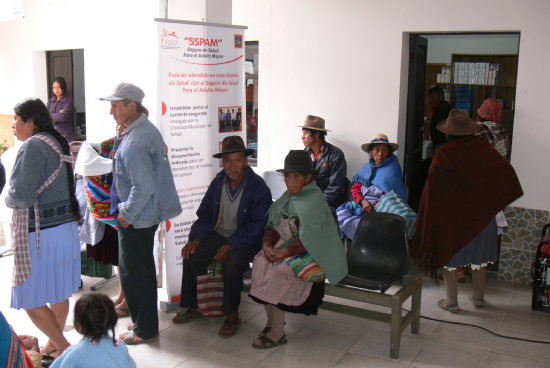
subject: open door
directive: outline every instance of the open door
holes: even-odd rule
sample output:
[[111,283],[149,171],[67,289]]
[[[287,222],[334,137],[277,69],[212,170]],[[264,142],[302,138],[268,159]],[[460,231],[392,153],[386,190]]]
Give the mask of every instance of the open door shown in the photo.
[[427,173],[427,169],[422,161],[423,126],[425,106],[425,81],[426,67],[428,43],[427,39],[416,35],[410,35],[409,42],[409,77],[407,103],[407,112],[404,160],[404,179],[409,191],[408,198],[410,206],[417,212],[420,198]]
[[69,96],[73,96],[73,69],[72,50],[59,50],[55,51],[46,51],[47,59],[48,81],[48,95],[50,98],[53,94],[51,86],[55,77],[63,77],[67,84],[67,91],[64,92]]

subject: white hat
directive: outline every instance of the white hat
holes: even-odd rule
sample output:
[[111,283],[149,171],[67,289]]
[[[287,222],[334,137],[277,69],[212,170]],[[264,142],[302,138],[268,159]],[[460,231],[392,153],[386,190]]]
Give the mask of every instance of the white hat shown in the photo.
[[144,96],[143,90],[136,86],[130,83],[119,83],[115,88],[112,95],[104,97],[100,97],[100,100],[107,101],[118,101],[122,100],[127,99],[140,103],[142,103]]
[[112,172],[112,160],[107,158],[101,157],[88,141],[84,141],[79,151],[77,159],[75,165],[75,172],[83,176],[96,176],[106,174]]

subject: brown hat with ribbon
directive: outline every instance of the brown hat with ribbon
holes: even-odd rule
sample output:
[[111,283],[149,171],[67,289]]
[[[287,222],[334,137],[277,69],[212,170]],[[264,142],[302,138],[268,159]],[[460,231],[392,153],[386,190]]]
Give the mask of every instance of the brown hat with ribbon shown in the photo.
[[447,119],[440,122],[437,126],[437,128],[440,132],[456,136],[462,136],[474,134],[480,130],[481,126],[473,121],[470,117],[468,112],[459,108],[455,108],[450,111]]
[[275,171],[286,173],[296,172],[301,173],[312,173],[317,171],[312,167],[312,162],[309,155],[306,151],[302,150],[290,150],[284,161],[284,169],[279,169]]
[[307,115],[305,121],[304,125],[300,126],[297,126],[304,129],[308,129],[322,131],[326,132],[331,131],[326,129],[325,128],[325,120],[322,118],[317,116],[311,115]]
[[255,151],[254,149],[247,149],[244,144],[243,139],[239,136],[233,135],[235,136],[228,136],[223,139],[222,145],[221,152],[213,155],[214,158],[221,158],[223,155],[232,153],[241,152],[245,152],[246,156],[252,155]]

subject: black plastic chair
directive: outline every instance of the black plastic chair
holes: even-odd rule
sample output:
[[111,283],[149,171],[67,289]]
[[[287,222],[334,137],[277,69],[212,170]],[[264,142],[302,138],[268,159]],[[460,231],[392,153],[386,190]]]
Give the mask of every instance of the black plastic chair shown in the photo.
[[[325,284],[325,294],[337,299],[323,301],[321,308],[364,318],[390,323],[391,327],[390,336],[390,357],[396,360],[399,356],[401,333],[410,324],[412,334],[419,334],[420,322],[421,296],[422,280],[420,274],[413,275],[407,274],[410,257],[405,222],[400,216],[388,213],[366,213],[360,220],[355,237],[347,254],[349,275],[337,285]],[[404,283],[392,294],[385,294],[386,290],[395,282],[402,279]],[[348,299],[366,304],[359,306],[354,306],[343,303],[338,298]],[[390,311],[384,312],[376,310],[369,310],[368,304],[386,307]],[[411,306],[409,311],[403,315],[403,305],[410,297]]]
[[350,248],[347,255],[349,274],[341,283],[348,285],[371,290],[380,290],[382,294],[395,282],[401,279],[407,273],[410,261],[409,249],[405,221],[399,216],[394,214],[373,212],[364,214],[360,221]]

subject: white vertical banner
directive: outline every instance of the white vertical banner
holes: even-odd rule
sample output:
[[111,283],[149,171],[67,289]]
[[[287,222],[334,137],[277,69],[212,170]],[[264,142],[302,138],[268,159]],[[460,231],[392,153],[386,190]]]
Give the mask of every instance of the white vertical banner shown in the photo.
[[168,297],[172,302],[178,300],[180,295],[182,266],[181,249],[187,243],[189,230],[196,217],[196,211],[212,179],[221,169],[221,161],[211,156],[219,152],[223,138],[230,135],[241,135],[246,142],[244,66],[244,32],[247,27],[156,19],[158,25],[159,69],[158,77],[160,130],[166,143],[173,176],[183,210],[181,215],[167,222],[165,243],[166,251],[166,270]]

